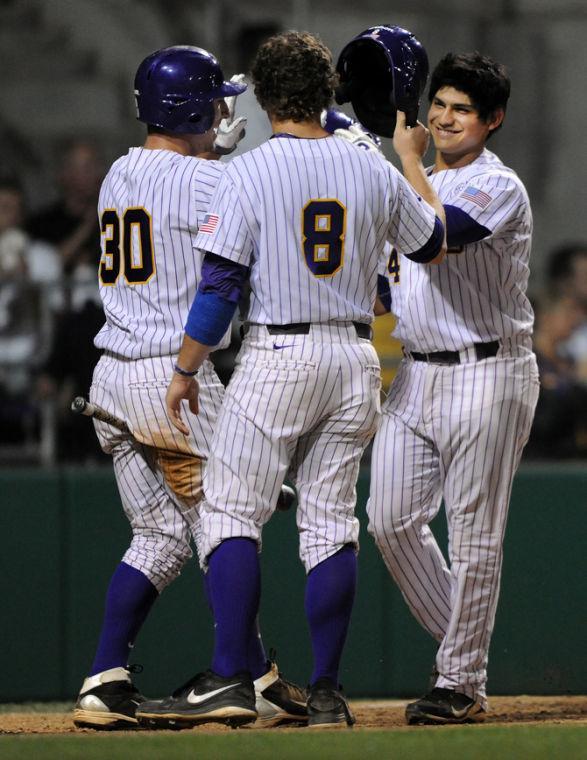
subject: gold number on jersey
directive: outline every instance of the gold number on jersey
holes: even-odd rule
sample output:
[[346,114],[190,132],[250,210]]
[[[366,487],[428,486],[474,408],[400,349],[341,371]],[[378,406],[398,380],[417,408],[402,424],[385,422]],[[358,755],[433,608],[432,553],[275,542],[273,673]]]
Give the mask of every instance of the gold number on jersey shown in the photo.
[[395,247],[393,247],[389,258],[388,267],[388,271],[392,277],[393,284],[398,284],[400,280],[400,264],[399,255]]
[[317,277],[331,277],[344,265],[344,245],[346,226],[346,209],[338,199],[311,199],[302,210],[302,246],[304,258],[309,269]]
[[101,216],[102,247],[103,253],[99,269],[100,282],[104,285],[114,285],[123,269],[127,283],[133,285],[147,283],[155,273],[155,265],[152,229],[152,220],[150,215],[143,207],[132,207],[125,210],[121,221],[116,209],[105,209]]
[[100,282],[105,285],[110,285],[115,283],[120,271],[120,227],[117,212],[113,209],[107,209],[102,213],[101,222],[101,230],[103,241],[103,254],[99,269]]

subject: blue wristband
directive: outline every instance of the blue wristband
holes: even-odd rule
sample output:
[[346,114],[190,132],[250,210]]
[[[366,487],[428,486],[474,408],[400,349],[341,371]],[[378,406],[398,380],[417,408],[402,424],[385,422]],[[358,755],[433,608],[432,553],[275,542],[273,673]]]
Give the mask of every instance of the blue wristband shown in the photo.
[[183,369],[176,363],[174,366],[174,372],[182,376],[187,377],[194,377],[198,372],[198,370],[192,371],[188,371]]

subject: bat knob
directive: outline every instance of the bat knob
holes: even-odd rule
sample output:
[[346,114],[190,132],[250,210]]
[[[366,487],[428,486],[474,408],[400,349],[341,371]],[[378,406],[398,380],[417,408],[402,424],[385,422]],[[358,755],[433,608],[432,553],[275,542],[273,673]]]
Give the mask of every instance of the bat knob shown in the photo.
[[295,501],[296,495],[294,489],[284,484],[283,483],[277,502],[276,509],[279,511],[288,511],[292,506]]
[[85,398],[81,396],[76,396],[73,400],[71,404],[71,410],[76,413],[82,414],[86,408],[87,402]]

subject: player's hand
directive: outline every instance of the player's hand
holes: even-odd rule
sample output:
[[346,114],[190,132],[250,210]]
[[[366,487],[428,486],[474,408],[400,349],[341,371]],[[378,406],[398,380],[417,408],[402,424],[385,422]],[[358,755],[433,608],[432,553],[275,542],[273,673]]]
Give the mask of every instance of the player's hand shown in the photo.
[[245,128],[247,121],[246,117],[240,117],[231,122],[224,118],[217,129],[217,135],[213,147],[213,152],[219,155],[227,155],[231,153],[235,150],[238,143],[245,136],[246,132]]
[[[226,107],[227,114],[221,121],[217,129],[217,134],[214,144],[213,152],[219,155],[227,155],[231,153],[235,150],[238,143],[246,134],[245,128],[247,123],[247,118],[242,116],[235,119],[236,100],[238,96],[228,96],[224,100]],[[245,74],[234,74],[229,81],[232,83],[241,84],[245,78]]]
[[[235,95],[224,98],[228,111],[228,115],[226,118],[231,122],[234,118],[236,106],[237,95]],[[230,79],[230,83],[239,85],[244,83],[245,79],[245,74],[243,73],[233,75]]]
[[166,407],[167,413],[174,427],[186,436],[190,434],[190,430],[185,423],[182,416],[182,400],[186,399],[189,403],[189,408],[192,413],[198,414],[199,410],[198,398],[199,390],[199,386],[195,377],[183,377],[175,372],[166,393]]
[[398,110],[397,114],[396,125],[393,137],[393,146],[398,156],[402,161],[409,158],[414,157],[421,160],[428,148],[430,138],[430,134],[428,130],[421,122],[417,122],[417,126],[411,127],[406,126],[406,116],[404,112]]

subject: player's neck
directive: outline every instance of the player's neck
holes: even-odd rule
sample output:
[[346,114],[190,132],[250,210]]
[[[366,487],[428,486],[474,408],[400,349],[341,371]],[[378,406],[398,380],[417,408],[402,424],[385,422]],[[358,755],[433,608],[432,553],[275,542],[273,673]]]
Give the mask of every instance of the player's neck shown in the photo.
[[440,151],[436,151],[434,167],[434,172],[450,169],[456,169],[461,168],[470,164],[480,156],[486,146],[484,144],[475,150],[465,153],[447,154]]
[[187,156],[193,156],[204,153],[211,149],[211,140],[205,135],[174,135],[154,133],[148,135],[143,146],[145,149],[156,150],[167,150]]
[[292,120],[278,120],[270,117],[273,134],[286,134],[301,138],[314,139],[319,138],[328,137],[329,133],[324,130],[319,122],[315,121],[306,121],[296,122]]

